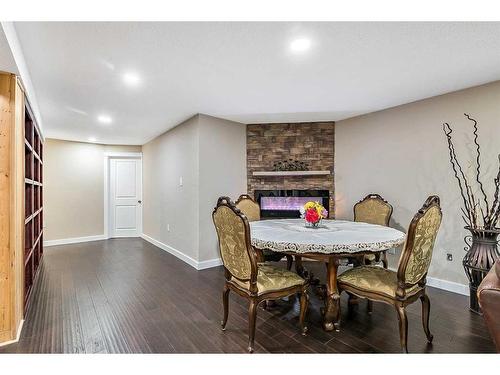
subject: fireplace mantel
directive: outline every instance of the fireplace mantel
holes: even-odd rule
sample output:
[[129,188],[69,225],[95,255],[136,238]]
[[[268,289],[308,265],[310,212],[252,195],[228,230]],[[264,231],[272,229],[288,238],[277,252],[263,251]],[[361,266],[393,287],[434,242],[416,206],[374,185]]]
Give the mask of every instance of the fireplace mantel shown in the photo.
[[327,171],[321,170],[316,170],[314,171],[256,171],[252,172],[252,175],[258,177],[266,177],[289,176],[311,176],[326,175],[330,175],[331,173],[330,171],[326,170]]

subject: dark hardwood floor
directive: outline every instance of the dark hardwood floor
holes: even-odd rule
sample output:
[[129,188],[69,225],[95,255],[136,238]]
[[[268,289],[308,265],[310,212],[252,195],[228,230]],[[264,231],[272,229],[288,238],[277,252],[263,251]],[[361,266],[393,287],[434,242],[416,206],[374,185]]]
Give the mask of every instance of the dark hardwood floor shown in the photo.
[[[223,273],[221,267],[198,271],[167,253],[140,239],[115,239],[47,248],[19,342],[0,348],[1,353],[203,353],[247,352],[247,308],[245,300],[231,293],[229,318],[226,332],[221,332],[222,300]],[[366,314],[366,302],[362,301],[348,313],[346,295],[342,296],[342,323],[340,332],[325,332],[321,329],[319,308],[323,303],[311,292],[311,302],[308,316],[309,336],[301,337],[298,326],[298,303],[280,300],[269,311],[258,309],[255,352],[260,353],[400,353],[397,316],[392,306],[375,303],[373,315]],[[494,346],[481,317],[469,312],[466,297],[428,287],[431,303],[431,330],[434,335],[434,344],[428,347],[421,324],[420,302],[409,307],[409,351],[415,353],[494,353]],[[319,278],[324,278],[324,267],[318,263],[306,264]]]

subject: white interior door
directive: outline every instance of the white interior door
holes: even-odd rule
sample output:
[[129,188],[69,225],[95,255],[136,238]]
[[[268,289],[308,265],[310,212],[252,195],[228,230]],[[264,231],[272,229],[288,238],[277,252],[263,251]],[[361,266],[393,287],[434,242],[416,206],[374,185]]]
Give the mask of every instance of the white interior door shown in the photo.
[[110,190],[109,209],[109,237],[140,237],[142,230],[142,160],[131,158],[110,158],[110,182],[109,186]]

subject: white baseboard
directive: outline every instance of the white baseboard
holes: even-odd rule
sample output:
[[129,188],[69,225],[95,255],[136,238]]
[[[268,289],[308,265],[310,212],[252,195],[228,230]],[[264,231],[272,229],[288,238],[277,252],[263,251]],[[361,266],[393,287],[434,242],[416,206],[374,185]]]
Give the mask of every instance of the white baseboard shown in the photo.
[[469,296],[469,286],[467,285],[449,281],[435,278],[431,277],[427,277],[427,285],[433,287],[444,290],[463,295]]
[[220,258],[214,258],[214,259],[202,261],[198,262],[198,266],[197,269],[200,270],[206,269],[214,267],[221,266],[222,264],[222,259]]
[[100,235],[90,236],[84,237],[68,238],[64,239],[50,240],[44,241],[43,244],[46,247],[59,245],[72,244],[77,243],[94,241],[105,240],[106,238],[104,234]]
[[221,258],[217,258],[200,262],[192,258],[171,246],[161,242],[143,233],[140,237],[163,250],[165,250],[179,259],[185,262],[197,270],[201,270],[218,266],[222,264]]
[[[465,284],[461,284],[456,282],[449,281],[436,278],[427,276],[426,279],[426,285],[432,287],[439,289],[444,290],[463,295],[469,296],[469,286]],[[397,269],[389,267],[389,269],[393,271],[397,271]]]
[[0,347],[12,344],[18,342],[20,338],[21,332],[23,328],[24,323],[24,319],[22,320],[21,320],[18,327],[17,332],[16,338],[13,340],[7,341],[0,343]]
[[193,267],[197,269],[198,262],[194,259],[185,254],[178,250],[153,238],[143,233],[140,237],[147,241],[163,250],[167,251],[168,252],[178,258],[182,260]]

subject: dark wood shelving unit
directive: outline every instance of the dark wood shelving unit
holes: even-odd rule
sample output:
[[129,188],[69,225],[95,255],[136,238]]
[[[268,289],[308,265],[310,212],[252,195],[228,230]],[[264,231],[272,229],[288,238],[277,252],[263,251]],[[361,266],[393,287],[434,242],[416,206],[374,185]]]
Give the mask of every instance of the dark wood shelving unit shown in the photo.
[[25,113],[24,139],[25,147],[25,201],[24,256],[25,277],[24,296],[25,305],[27,305],[36,275],[43,256],[43,151],[43,140],[35,121],[29,106],[26,106]]

